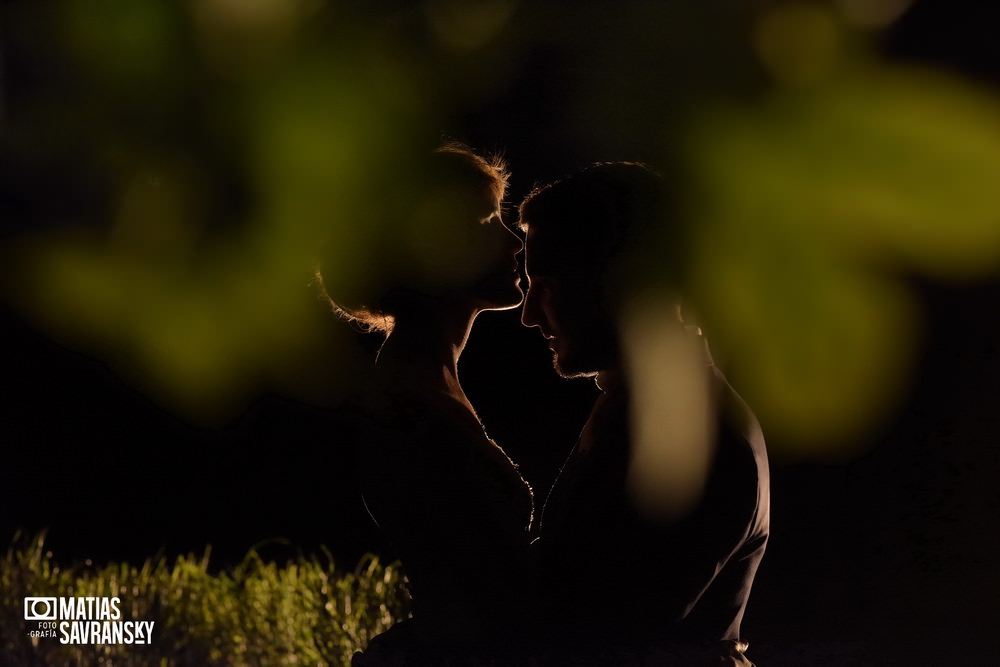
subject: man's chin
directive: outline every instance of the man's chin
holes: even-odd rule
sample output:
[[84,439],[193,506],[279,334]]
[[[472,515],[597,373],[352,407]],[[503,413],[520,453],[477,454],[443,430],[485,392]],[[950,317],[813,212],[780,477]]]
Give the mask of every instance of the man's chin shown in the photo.
[[595,377],[599,371],[593,370],[586,370],[574,367],[571,361],[561,360],[557,353],[553,355],[553,366],[557,374],[562,378],[569,379]]

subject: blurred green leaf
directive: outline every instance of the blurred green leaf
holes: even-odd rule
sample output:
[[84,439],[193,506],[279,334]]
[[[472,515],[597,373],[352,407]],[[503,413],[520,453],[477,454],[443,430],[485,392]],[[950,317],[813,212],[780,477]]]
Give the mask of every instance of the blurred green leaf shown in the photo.
[[[21,235],[8,245],[6,294],[62,339],[96,351],[179,410],[208,410],[236,404],[260,383],[306,366],[330,331],[309,280],[318,263],[329,290],[353,302],[377,292],[387,280],[451,264],[455,248],[438,244],[433,230],[457,243],[461,236],[427,218],[430,179],[417,160],[451,129],[467,127],[470,118],[493,118],[492,133],[527,151],[522,134],[582,161],[643,158],[677,176],[681,219],[695,230],[692,284],[708,333],[720,352],[740,367],[740,385],[772,433],[786,431],[793,441],[843,441],[877,416],[903,380],[921,320],[898,276],[917,272],[948,280],[973,279],[1000,267],[1000,222],[993,194],[1000,169],[1000,101],[994,92],[942,72],[886,65],[872,52],[872,34],[906,9],[906,0],[763,3],[623,3],[610,13],[601,4],[575,7],[496,0],[471,5],[443,0],[408,5],[269,0],[256,3],[75,0],[66,4],[15,3],[5,16],[24,29],[12,43],[19,77],[38,69],[45,84],[17,87],[0,130],[19,167],[11,170],[29,192],[6,192],[25,228],[80,226],[88,231]],[[531,181],[536,164],[512,164]]]
[[901,272],[918,271],[952,280],[980,277],[1000,267],[1000,208],[993,185],[1000,176],[1000,99],[968,83],[934,72],[872,66],[814,87],[778,90],[759,106],[707,114],[696,123],[688,144],[700,188],[686,213],[701,236],[696,280],[704,316],[718,328],[714,333],[743,365],[741,374],[755,407],[796,440],[836,441],[870,423],[891,398],[914,345],[915,314],[908,295],[895,281]]

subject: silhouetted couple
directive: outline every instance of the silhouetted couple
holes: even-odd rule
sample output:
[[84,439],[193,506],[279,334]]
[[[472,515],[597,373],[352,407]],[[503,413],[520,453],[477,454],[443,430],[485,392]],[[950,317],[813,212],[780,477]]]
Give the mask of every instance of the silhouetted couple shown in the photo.
[[[754,418],[713,364],[696,328],[686,326],[674,308],[657,318],[644,317],[642,297],[652,292],[640,258],[653,233],[663,240],[664,188],[658,176],[637,163],[600,164],[533,192],[519,207],[524,243],[499,217],[507,180],[503,167],[457,145],[437,149],[431,161],[437,214],[452,216],[460,243],[439,251],[438,263],[411,275],[406,270],[358,305],[338,304],[344,314],[388,333],[361,403],[367,424],[359,460],[364,499],[374,519],[396,547],[412,587],[413,617],[373,640],[354,665],[748,665],[738,634],[748,595],[769,534],[768,469],[762,436]],[[516,308],[524,299],[523,324],[538,328],[552,349],[556,372],[565,377],[594,377],[602,391],[536,522],[531,490],[505,452],[487,436],[458,379],[457,364],[476,316],[482,311]],[[516,259],[523,247],[529,286],[525,297],[520,290]]]

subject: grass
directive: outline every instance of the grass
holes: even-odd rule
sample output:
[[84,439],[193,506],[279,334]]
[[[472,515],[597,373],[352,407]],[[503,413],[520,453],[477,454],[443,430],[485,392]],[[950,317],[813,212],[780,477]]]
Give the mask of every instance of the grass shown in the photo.
[[[86,563],[61,568],[44,545],[44,534],[29,538],[17,535],[0,564],[0,665],[60,666],[229,665],[348,665],[352,653],[366,645],[369,639],[408,615],[409,600],[400,569],[394,564],[384,565],[374,556],[364,556],[353,570],[337,570],[328,552],[321,557],[298,555],[282,564],[266,561],[252,549],[238,565],[213,574],[209,567],[209,548],[202,556],[154,557],[137,566],[122,562],[96,566]],[[109,644],[85,645],[61,644],[59,637],[31,638],[27,633],[37,625],[24,619],[24,597],[119,597],[122,621],[155,621],[150,645]]]

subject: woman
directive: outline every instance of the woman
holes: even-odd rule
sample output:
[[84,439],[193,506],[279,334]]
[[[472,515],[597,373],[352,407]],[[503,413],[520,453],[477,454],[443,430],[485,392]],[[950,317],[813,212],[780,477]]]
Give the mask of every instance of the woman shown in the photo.
[[477,658],[494,658],[518,642],[534,606],[529,593],[535,588],[528,550],[533,504],[531,490],[503,451],[486,434],[459,381],[457,365],[475,319],[483,311],[516,308],[522,300],[516,257],[523,247],[519,238],[503,225],[500,211],[507,179],[502,163],[483,159],[464,146],[448,145],[435,151],[422,176],[422,196],[396,238],[410,246],[390,254],[405,258],[415,245],[427,255],[394,265],[391,278],[361,306],[334,305],[341,315],[387,334],[361,402],[367,431],[359,452],[359,472],[365,503],[374,519],[398,551],[412,588],[413,618],[375,639],[364,653],[355,654],[354,665],[474,663]]

